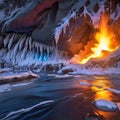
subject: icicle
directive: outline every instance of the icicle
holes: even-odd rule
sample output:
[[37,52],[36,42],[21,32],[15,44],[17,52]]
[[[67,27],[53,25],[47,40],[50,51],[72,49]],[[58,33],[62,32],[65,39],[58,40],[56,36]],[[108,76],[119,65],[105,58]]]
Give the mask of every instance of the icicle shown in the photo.
[[25,36],[21,37],[24,39],[20,39],[19,50],[22,50],[23,47],[25,42],[26,38]]
[[65,18],[63,18],[62,23],[61,21],[60,26],[56,27],[55,32],[54,31],[56,44],[57,45],[60,38],[60,36],[63,30],[63,33],[66,33],[67,26],[69,26],[69,21],[70,21],[72,17],[73,19],[76,15],[76,12],[71,13],[73,14],[67,14],[69,15]]
[[46,47],[47,51],[47,57],[49,57],[50,50],[49,46]]
[[42,57],[43,55],[43,45],[40,45],[40,53]]
[[40,48],[41,44],[38,44],[38,53],[40,56]]
[[37,50],[36,52],[39,53],[39,42],[38,44],[36,41],[35,46]]
[[26,55],[27,49],[25,46],[22,52],[21,58],[24,60]]
[[14,41],[15,35],[16,34],[13,34],[9,41],[8,48],[9,50],[12,46]]
[[34,41],[32,45],[33,51],[35,51],[35,43]]
[[29,45],[29,38],[26,39],[25,47],[28,49]]
[[32,38],[30,36],[29,41],[29,49],[31,52],[32,46]]
[[13,64],[17,63],[16,62],[16,57],[18,52],[20,41],[20,39],[16,44],[14,48],[13,49]]
[[4,47],[7,47],[8,44],[10,39],[10,34],[8,34],[6,38],[4,40]]
[[7,54],[6,59],[8,62],[12,62],[13,58],[13,51],[12,50],[13,49],[9,50]]

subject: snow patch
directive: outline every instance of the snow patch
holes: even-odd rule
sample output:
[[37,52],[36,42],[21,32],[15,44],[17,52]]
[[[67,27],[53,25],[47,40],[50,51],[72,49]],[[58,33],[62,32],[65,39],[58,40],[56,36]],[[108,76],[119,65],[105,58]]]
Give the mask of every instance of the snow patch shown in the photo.
[[68,74],[64,75],[55,75],[56,78],[65,78],[72,77],[72,75],[66,75]]
[[33,82],[30,82],[26,83],[22,83],[11,85],[13,87],[18,87],[28,85],[32,83]]
[[6,85],[0,85],[0,93],[3,92],[8,91],[12,90],[11,89],[9,84],[4,84]]
[[0,73],[9,72],[13,70],[10,68],[0,68]]
[[80,85],[87,86],[91,86],[91,84],[90,83],[81,81],[80,84]]
[[100,67],[92,66],[94,67],[89,67],[89,63],[84,65],[78,64],[70,64],[64,67],[57,72],[61,74],[64,72],[62,71],[69,70],[74,72],[70,72],[67,74],[76,75],[80,74],[93,75],[98,75],[113,74],[120,74],[120,67],[119,66],[115,68],[116,67],[112,67],[104,69],[105,68]]
[[97,108],[102,109],[100,110],[110,111],[114,111],[118,109],[117,105],[113,102],[108,100],[103,99],[99,99],[93,102]]
[[35,74],[31,72],[23,72],[19,73],[17,72],[18,73],[9,72],[7,73],[0,74],[0,80],[1,84],[3,84],[13,82],[18,82],[26,79],[30,79],[39,78],[39,75]]
[[38,77],[36,78],[40,77],[38,75],[31,72],[24,72],[18,73],[8,72],[10,73],[6,73],[0,74],[0,80],[9,79],[19,78],[32,76],[33,77]]

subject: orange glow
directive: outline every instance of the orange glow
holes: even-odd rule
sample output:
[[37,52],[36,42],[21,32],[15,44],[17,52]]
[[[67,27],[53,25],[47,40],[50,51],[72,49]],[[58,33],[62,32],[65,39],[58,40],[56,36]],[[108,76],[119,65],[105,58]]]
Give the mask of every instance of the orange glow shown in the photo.
[[119,48],[120,44],[116,39],[116,37],[115,35],[112,31],[108,23],[109,23],[109,15],[105,13],[102,13],[101,16],[98,28],[98,31],[96,32],[94,40],[90,40],[85,47],[83,51],[80,51],[79,55],[74,56],[71,60],[71,62],[75,63],[84,64],[88,62],[91,58],[100,58],[105,56],[107,54],[105,53],[110,53],[115,51]]
[[111,101],[113,97],[111,92],[105,89],[108,88],[112,87],[112,84],[110,80],[106,78],[104,81],[104,79],[102,80],[96,80],[92,82],[91,90],[95,93],[94,98],[95,100],[99,99],[103,99],[110,100]]

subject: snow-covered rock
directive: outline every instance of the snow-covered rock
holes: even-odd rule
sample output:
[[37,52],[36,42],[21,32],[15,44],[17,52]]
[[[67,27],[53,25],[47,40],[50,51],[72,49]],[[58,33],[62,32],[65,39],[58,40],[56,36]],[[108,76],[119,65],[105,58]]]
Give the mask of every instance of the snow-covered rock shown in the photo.
[[10,73],[6,73],[0,74],[0,84],[3,84],[13,82],[21,81],[26,79],[30,79],[39,78],[39,75],[35,74],[31,72],[24,72],[18,73],[8,72]]
[[68,66],[69,67],[65,67],[61,69],[56,73],[60,74],[66,74],[74,71],[74,69],[73,69]]
[[101,66],[95,66],[93,65],[92,67],[92,63],[89,62],[83,65],[81,64],[69,64],[66,66],[62,68],[58,71],[59,74],[63,74],[65,70],[66,72],[67,70],[67,74],[78,75],[79,74],[94,75],[102,75],[109,74],[107,75],[114,74],[120,74],[120,70],[119,66],[117,67],[102,68]]
[[113,111],[118,110],[118,108],[116,104],[116,103],[113,102],[108,100],[103,99],[99,99],[93,102],[93,104],[98,108],[105,111]]

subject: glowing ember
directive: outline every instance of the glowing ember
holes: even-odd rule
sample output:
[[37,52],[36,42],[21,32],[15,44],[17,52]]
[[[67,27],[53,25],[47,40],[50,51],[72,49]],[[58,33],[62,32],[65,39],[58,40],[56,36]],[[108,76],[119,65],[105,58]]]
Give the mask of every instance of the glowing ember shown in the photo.
[[116,41],[116,37],[115,35],[112,31],[108,23],[109,23],[109,17],[106,13],[102,13],[101,15],[100,22],[98,27],[98,31],[95,35],[95,39],[94,37],[95,40],[90,40],[85,47],[83,51],[80,51],[79,55],[75,55],[71,60],[71,62],[76,63],[84,64],[88,62],[91,58],[98,58],[102,57],[106,55],[106,53],[110,53],[115,51],[119,48],[119,44],[117,40]]

